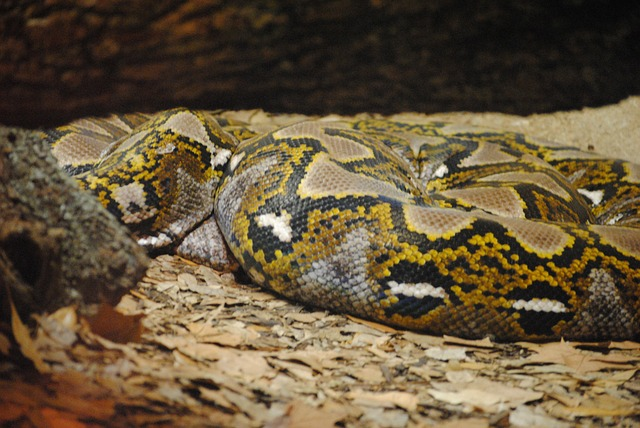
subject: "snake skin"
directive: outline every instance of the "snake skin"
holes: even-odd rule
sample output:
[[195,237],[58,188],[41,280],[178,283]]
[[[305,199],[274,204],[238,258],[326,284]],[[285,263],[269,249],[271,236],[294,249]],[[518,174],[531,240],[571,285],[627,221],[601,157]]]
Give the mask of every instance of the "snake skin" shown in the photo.
[[348,313],[402,328],[472,338],[489,336],[499,341],[566,338],[577,340],[631,339],[640,337],[640,166],[513,133],[439,122],[402,121],[370,118],[343,120],[327,118],[269,127],[245,123],[211,112],[176,109],[152,115],[133,114],[101,119],[83,119],[45,133],[60,164],[132,230],[139,243],[152,251],[171,251],[219,269],[241,267],[255,283],[292,299],[340,313]]

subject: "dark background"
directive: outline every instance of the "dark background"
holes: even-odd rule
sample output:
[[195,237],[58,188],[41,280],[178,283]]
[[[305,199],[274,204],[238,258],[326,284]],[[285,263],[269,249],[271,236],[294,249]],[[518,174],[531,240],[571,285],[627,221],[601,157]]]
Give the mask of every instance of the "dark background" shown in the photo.
[[383,112],[496,111],[519,114],[541,113],[614,103],[640,92],[640,1],[562,0],[529,2],[520,0],[486,1],[439,0],[429,1],[346,0],[325,2],[305,0],[261,1],[92,0],[0,1],[0,123],[27,126],[46,126],[89,115],[138,110],[149,111],[181,105],[211,109],[240,109],[261,108],[273,112],[328,113]]

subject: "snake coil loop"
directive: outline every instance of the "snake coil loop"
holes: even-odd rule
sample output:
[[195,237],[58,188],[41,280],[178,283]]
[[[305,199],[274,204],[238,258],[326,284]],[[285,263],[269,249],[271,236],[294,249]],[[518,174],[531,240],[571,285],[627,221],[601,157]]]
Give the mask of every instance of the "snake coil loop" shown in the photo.
[[138,114],[113,116],[105,119],[83,119],[45,133],[60,164],[131,229],[139,243],[154,251],[167,249],[218,268],[233,267],[236,261],[253,281],[284,296],[316,306],[406,328],[472,338],[491,336],[498,340],[565,338],[591,340],[636,338],[640,336],[640,166],[513,133],[439,122],[410,122],[383,119],[313,120],[268,128],[240,122],[209,112],[174,109],[151,116]]

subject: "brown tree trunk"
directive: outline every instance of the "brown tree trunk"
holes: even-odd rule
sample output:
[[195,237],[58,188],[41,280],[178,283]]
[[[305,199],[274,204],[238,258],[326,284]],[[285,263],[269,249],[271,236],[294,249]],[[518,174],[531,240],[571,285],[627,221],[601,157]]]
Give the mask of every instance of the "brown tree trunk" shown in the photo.
[[466,2],[462,0],[413,1],[347,0],[318,2],[309,0],[249,1],[191,0],[85,0],[81,1],[51,0],[44,2],[22,0],[0,3],[0,123],[19,125],[48,125],[91,114],[102,114],[113,111],[152,110],[178,105],[206,108],[250,108],[307,113],[378,111],[498,110],[515,113],[531,113],[611,102],[640,91],[639,3],[614,6],[599,0],[545,2],[533,4],[516,0],[504,2]]

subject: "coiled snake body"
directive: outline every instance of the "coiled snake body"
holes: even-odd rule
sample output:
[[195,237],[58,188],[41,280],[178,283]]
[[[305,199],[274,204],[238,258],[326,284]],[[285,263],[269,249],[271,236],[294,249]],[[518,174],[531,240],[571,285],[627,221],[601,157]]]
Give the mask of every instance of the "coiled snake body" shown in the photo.
[[445,123],[378,119],[306,121],[266,130],[201,111],[174,109],[151,116],[139,114],[114,116],[107,119],[85,119],[46,132],[59,163],[131,229],[139,243],[152,250],[170,249],[181,255],[220,268],[239,266],[257,283],[284,296],[333,311],[348,313],[405,328],[472,338],[490,336],[498,340],[566,338],[596,340],[640,337],[640,166],[534,140],[524,135]]

